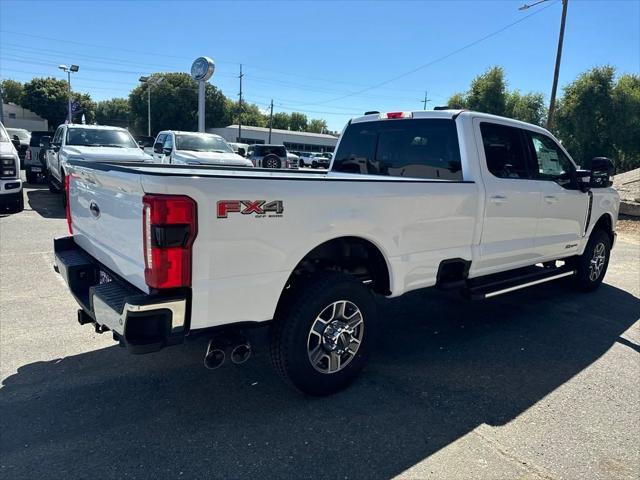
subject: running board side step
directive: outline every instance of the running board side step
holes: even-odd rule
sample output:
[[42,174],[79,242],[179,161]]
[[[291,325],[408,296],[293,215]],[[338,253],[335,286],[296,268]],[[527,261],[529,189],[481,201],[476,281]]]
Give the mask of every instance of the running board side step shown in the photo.
[[467,282],[467,287],[462,291],[463,295],[471,300],[479,300],[493,297],[536,285],[574,275],[576,271],[575,269],[567,266],[556,268],[545,268],[535,267],[524,272],[519,270],[517,274],[510,277],[505,277],[504,274],[490,276],[483,279],[472,279]]

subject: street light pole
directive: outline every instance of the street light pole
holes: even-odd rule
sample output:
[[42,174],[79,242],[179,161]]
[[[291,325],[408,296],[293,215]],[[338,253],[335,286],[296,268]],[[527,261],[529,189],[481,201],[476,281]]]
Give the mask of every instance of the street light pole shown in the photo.
[[[547,122],[547,128],[549,131],[553,127],[555,112],[556,94],[560,68],[564,37],[568,0],[562,0],[563,9],[562,10],[560,30],[559,34],[553,81],[549,107]],[[520,10],[524,10],[545,2],[549,0],[540,0],[531,4],[525,4],[518,9]]]
[[72,123],[72,113],[71,90],[71,73],[75,73],[79,71],[79,66],[73,64],[69,67],[66,65],[59,65],[58,69],[59,68],[68,74],[68,114],[67,119],[68,123]]
[[147,82],[147,87],[148,107],[148,135],[150,138],[151,134],[151,98],[150,94],[151,90],[151,84]]

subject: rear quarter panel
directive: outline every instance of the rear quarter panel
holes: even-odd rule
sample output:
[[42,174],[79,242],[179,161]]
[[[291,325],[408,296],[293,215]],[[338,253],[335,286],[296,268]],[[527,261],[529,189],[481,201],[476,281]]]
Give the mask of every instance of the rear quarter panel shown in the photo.
[[[458,257],[470,259],[477,211],[477,187],[475,183],[339,180],[330,180],[341,174],[329,174],[319,179],[307,180],[194,176],[190,177],[142,175],[142,185],[145,192],[150,193],[187,195],[196,200],[198,207],[198,235],[194,243],[192,329],[203,328],[232,322],[268,320],[272,318],[279,298],[289,276],[301,259],[315,247],[329,240],[346,236],[360,237],[370,241],[380,249],[386,259],[391,275],[391,289],[394,296],[413,289],[434,285],[438,267],[441,259]],[[284,213],[278,217],[247,215],[232,213],[226,218],[217,218],[216,202],[224,200],[246,200],[283,201]]]

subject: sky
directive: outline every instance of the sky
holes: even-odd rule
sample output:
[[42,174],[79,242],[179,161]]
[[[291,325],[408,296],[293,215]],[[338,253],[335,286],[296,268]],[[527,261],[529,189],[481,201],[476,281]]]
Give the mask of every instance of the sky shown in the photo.
[[[266,111],[272,98],[275,112],[301,111],[311,118],[324,118],[331,130],[341,130],[347,120],[368,110],[391,111],[422,109],[426,90],[428,97],[427,109],[446,104],[450,94],[467,90],[472,79],[495,64],[504,67],[509,89],[540,92],[548,99],[551,88],[562,6],[560,0],[549,0],[524,11],[518,9],[525,0],[477,1],[329,1],[319,2],[217,1],[54,1],[41,2],[0,0],[0,76],[25,82],[38,75],[67,79],[58,64],[78,64],[81,70],[72,77],[73,90],[89,93],[95,101],[125,96],[137,85],[140,75],[166,71],[189,71],[194,58],[205,55],[214,59],[217,68],[210,82],[231,99],[237,99],[239,64],[244,64],[243,97]],[[559,82],[561,88],[590,67],[609,64],[619,73],[640,73],[640,0],[569,0],[563,56]]]

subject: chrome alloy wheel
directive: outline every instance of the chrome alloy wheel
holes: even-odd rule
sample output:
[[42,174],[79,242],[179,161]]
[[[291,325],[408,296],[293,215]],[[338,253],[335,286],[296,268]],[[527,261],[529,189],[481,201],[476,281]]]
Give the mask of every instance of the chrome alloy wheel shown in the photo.
[[359,308],[352,302],[345,300],[339,300],[324,308],[315,320],[308,335],[307,350],[309,359],[315,370],[327,374],[332,374],[338,372],[347,366],[353,359],[357,353],[362,341],[364,330],[363,316]]
[[606,248],[603,242],[599,242],[595,247],[593,253],[592,259],[590,260],[589,271],[589,279],[592,281],[596,281],[600,276],[603,270],[606,259]]

